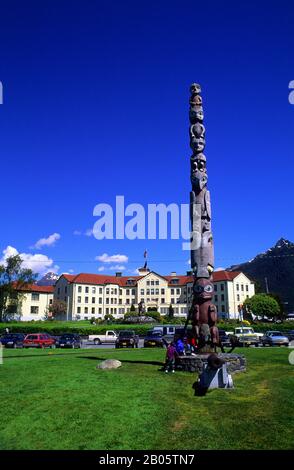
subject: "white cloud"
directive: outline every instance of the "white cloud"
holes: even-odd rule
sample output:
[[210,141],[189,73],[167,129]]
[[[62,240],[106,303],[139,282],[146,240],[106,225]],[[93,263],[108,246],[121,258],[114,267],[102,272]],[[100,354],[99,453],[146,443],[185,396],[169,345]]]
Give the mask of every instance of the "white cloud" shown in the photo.
[[105,254],[96,257],[95,259],[101,262],[106,263],[127,263],[128,261],[128,257],[125,255],[118,254],[114,255],[108,255],[107,253],[103,253]]
[[219,267],[214,270],[215,272],[219,271],[223,271],[226,269],[222,267]]
[[80,235],[83,233],[79,230],[74,230],[73,234],[76,235]]
[[188,265],[191,265],[191,260],[190,258],[187,262]]
[[69,273],[74,273],[74,270],[73,269],[69,269]]
[[40,249],[44,246],[54,246],[55,242],[61,238],[60,234],[56,233],[52,233],[54,234],[50,235],[46,238],[42,238],[38,240],[32,248]]
[[98,266],[98,271],[101,272],[105,270],[105,267],[104,266],[100,266],[99,268]]
[[110,269],[111,270],[122,271],[126,269],[126,267],[122,265],[113,265],[115,266],[111,266]]
[[24,268],[30,269],[34,272],[42,275],[48,272],[49,268],[51,272],[56,272],[59,270],[59,266],[55,265],[52,259],[47,257],[46,255],[38,254],[33,254],[35,255],[24,253],[19,253],[17,249],[11,246],[7,246],[3,251],[3,256],[1,260],[0,259],[0,264],[5,264],[8,257],[13,256],[19,254],[23,261],[22,266]]

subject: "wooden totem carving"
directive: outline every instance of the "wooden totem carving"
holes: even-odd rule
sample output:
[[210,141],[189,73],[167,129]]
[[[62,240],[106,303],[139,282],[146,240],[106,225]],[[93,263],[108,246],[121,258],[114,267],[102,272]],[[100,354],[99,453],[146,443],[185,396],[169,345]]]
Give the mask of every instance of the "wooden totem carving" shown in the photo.
[[213,240],[211,228],[211,213],[210,194],[207,188],[208,177],[206,166],[206,158],[203,152],[205,147],[205,128],[203,122],[204,118],[200,85],[193,83],[190,88],[191,95],[189,116],[190,122],[190,146],[193,153],[190,160],[191,166],[191,178],[192,190],[190,194],[191,243],[191,267],[193,271],[194,280],[193,287],[193,299],[189,317],[192,321],[193,331],[195,338],[197,339],[199,350],[209,350],[210,347],[215,347],[219,342],[218,330],[216,326],[217,320],[217,312],[216,308],[212,302],[214,291],[214,286],[212,278],[212,274],[214,269],[214,253]]

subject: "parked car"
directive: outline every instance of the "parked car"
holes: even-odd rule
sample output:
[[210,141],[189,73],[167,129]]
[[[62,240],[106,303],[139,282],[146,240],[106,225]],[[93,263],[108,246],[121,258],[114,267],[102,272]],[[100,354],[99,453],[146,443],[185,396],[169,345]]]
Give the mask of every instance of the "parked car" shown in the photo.
[[164,338],[162,332],[159,331],[149,330],[144,338],[144,347],[162,347],[166,346],[167,342]]
[[294,330],[290,330],[285,333],[289,340],[289,341],[293,341],[294,339]]
[[262,343],[265,347],[267,345],[272,346],[276,346],[274,345],[281,346],[289,346],[289,340],[287,336],[286,336],[282,333],[278,331],[267,331],[262,339]]
[[288,314],[285,320],[288,321],[294,321],[294,313],[289,313],[291,314]]
[[117,335],[114,330],[109,330],[102,334],[97,334],[89,335],[88,338],[89,340],[94,342],[95,345],[99,345],[103,343],[109,343],[107,344],[115,343],[117,339]]
[[69,334],[63,334],[58,340],[58,342],[56,342],[56,346],[62,348],[81,348],[81,339],[79,335],[77,334],[67,333]]
[[2,336],[0,339],[1,344],[5,347],[10,348],[21,348],[23,347],[23,343],[25,336],[24,334],[16,333],[10,333],[12,334],[7,334]]
[[222,346],[231,347],[232,345],[230,338],[226,331],[222,329],[219,329],[219,337],[222,344]]
[[117,348],[125,347],[129,347],[133,348],[138,347],[139,343],[139,336],[135,334],[135,330],[121,330],[116,341],[115,346]]
[[241,326],[243,327],[238,327],[234,329],[234,332],[228,332],[235,346],[243,346],[247,347],[250,346],[254,346],[258,347],[261,343],[261,338],[263,337],[263,333],[256,333],[252,327],[247,327]]
[[[177,330],[182,327],[178,326],[180,325],[174,325],[168,324],[166,325],[156,325],[153,327],[153,331],[156,332],[161,332],[165,340],[170,341],[172,341],[173,340]],[[181,328],[184,329],[184,327]]]
[[44,348],[46,347],[55,348],[55,339],[53,338],[49,335],[45,333],[38,333],[34,334],[30,334],[26,336],[23,342],[23,346],[26,347],[35,347]]

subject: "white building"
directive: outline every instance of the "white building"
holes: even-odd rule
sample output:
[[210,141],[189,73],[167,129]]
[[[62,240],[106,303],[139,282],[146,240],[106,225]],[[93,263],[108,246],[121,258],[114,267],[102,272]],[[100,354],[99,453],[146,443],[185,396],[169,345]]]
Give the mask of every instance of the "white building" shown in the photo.
[[44,320],[45,315],[48,311],[49,306],[53,303],[54,286],[39,286],[33,284],[21,289],[21,296],[19,304],[17,307],[16,317],[22,321],[40,320]]
[[[122,317],[128,312],[133,304],[137,311],[139,302],[143,300],[146,310],[150,309],[158,311],[163,315],[168,313],[169,306],[173,305],[174,315],[180,317],[186,317],[191,300],[192,295],[193,277],[189,271],[186,275],[179,275],[172,273],[168,276],[164,276],[152,271],[141,269],[139,276],[122,276],[120,272],[113,276],[81,273],[76,275],[63,274],[55,284],[54,293],[54,299],[65,301],[67,305],[67,313],[61,317],[65,320],[75,320],[97,318],[102,318],[109,313],[116,318]],[[246,275],[240,272],[216,271],[213,276],[215,290],[213,300],[219,313],[230,318],[238,318],[238,310],[246,298],[251,297],[255,292],[254,285]]]

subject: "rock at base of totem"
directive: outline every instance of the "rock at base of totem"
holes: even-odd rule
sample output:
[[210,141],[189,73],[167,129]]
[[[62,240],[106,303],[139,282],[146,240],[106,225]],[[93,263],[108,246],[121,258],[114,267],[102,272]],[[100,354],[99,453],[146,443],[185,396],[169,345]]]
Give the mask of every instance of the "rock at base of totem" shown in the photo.
[[[175,369],[200,374],[203,372],[204,368],[207,363],[208,358],[211,353],[200,354],[198,353],[194,355],[181,355],[176,358]],[[224,360],[229,374],[232,374],[246,371],[246,359],[243,355],[239,354],[229,353],[219,353],[218,357]]]
[[99,369],[107,370],[110,369],[116,369],[120,367],[121,367],[122,363],[118,360],[112,359],[108,359],[98,364],[96,368]]

